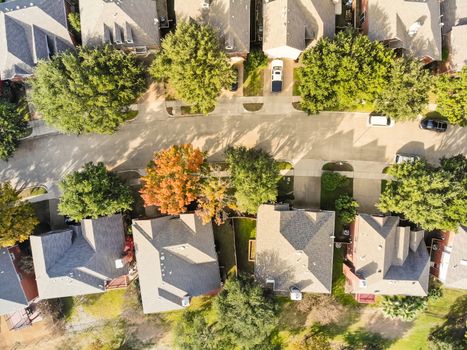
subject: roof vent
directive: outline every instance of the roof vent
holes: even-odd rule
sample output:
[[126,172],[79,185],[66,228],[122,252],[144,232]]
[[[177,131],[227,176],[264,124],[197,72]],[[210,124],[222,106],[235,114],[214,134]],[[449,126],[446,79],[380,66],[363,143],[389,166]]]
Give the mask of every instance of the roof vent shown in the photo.
[[365,288],[369,285],[368,284],[366,279],[361,279],[360,278],[359,283],[360,288]]

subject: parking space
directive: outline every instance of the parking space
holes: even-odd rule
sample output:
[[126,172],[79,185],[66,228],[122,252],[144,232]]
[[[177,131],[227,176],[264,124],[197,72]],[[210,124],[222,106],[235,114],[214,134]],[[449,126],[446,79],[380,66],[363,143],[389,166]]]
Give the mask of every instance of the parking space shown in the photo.
[[282,76],[283,80],[282,87],[282,91],[273,93],[271,89],[272,60],[269,61],[268,66],[264,71],[264,79],[263,96],[293,96],[294,74],[294,70],[298,65],[298,63],[290,59],[282,59],[284,64]]
[[244,71],[243,64],[244,62],[245,61],[242,60],[232,63],[232,67],[238,71],[237,83],[237,88],[235,91],[231,91],[231,89],[224,89],[221,94],[221,97],[238,97],[243,96],[243,83]]
[[359,203],[359,212],[369,213],[371,214],[379,212],[375,205],[378,202],[381,191],[381,180],[370,179],[354,178],[353,185],[353,196],[355,200]]

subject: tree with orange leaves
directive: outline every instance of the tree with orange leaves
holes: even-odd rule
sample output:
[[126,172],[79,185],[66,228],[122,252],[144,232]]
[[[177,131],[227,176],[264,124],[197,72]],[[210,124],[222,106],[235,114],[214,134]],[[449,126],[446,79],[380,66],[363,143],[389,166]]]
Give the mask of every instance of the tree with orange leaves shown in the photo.
[[167,149],[155,153],[154,158],[149,164],[146,170],[148,174],[142,178],[144,186],[140,192],[146,206],[154,205],[158,206],[161,212],[165,214],[176,215],[186,212],[186,206],[197,199],[200,187],[200,180],[202,175],[206,170],[205,154],[197,148],[195,148],[190,144],[185,144],[181,145],[174,145]]

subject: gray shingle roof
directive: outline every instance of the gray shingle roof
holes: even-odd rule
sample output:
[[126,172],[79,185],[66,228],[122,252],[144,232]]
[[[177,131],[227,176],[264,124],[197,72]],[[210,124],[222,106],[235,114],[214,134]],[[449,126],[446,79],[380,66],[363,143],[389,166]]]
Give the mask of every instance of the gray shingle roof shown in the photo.
[[[381,41],[393,39],[398,39],[401,47],[407,50],[417,57],[422,58],[428,56],[435,60],[441,60],[441,46],[440,5],[439,0],[413,1],[399,0],[371,0],[368,5],[368,35],[371,40],[376,40]],[[409,33],[411,28],[416,29],[416,33],[412,37]],[[415,25],[417,21],[419,25],[417,29]]]
[[[0,76],[1,80],[11,79],[17,76],[25,77],[32,74],[34,65],[41,59],[47,59],[50,53],[61,52],[74,47],[67,28],[66,10],[64,0],[14,0],[0,4]],[[54,45],[56,37],[63,44],[59,46]]]
[[312,44],[322,37],[333,37],[335,29],[335,7],[332,1],[312,0],[274,0],[263,5],[264,26],[263,49],[269,57],[286,57],[296,59],[301,51],[305,50],[308,44]]
[[21,284],[7,248],[2,248],[0,251],[0,281],[1,279],[0,288],[0,315],[6,314],[12,312],[23,309],[29,305],[28,301]]
[[255,273],[258,279],[263,282],[267,279],[275,279],[275,289],[279,291],[286,291],[292,286],[296,286],[304,292],[331,293],[332,279],[333,241],[335,214],[330,211],[319,211],[289,210],[288,205],[261,205],[258,211],[256,242],[256,256]]
[[352,293],[395,295],[396,294],[422,296],[426,295],[428,290],[429,266],[430,257],[423,239],[422,231],[412,231],[407,227],[399,227],[399,218],[392,216],[385,217],[360,214],[355,221],[355,231],[353,247],[353,264],[357,275],[366,280],[368,287],[354,286]]
[[446,275],[446,279],[444,283],[447,287],[452,288],[463,289],[467,289],[467,227],[460,227],[452,242],[449,263]]
[[[225,48],[228,53],[248,53],[250,49],[250,0],[212,0],[210,4],[209,8],[202,8],[202,0],[175,0],[175,12],[177,17],[177,21],[192,19],[209,24],[216,28],[220,33],[222,38],[225,42]],[[231,49],[226,47],[232,47]]]
[[105,282],[127,274],[128,270],[127,266],[116,268],[115,260],[121,258],[124,247],[124,231],[122,215],[115,215],[110,217],[104,217],[97,219],[87,219],[82,221],[81,226],[75,226],[71,229],[60,231],[53,231],[43,235],[33,236],[30,239],[39,294],[41,299],[98,293],[105,291]]
[[203,225],[198,217],[193,214],[182,214],[179,218],[170,216],[147,220],[133,220],[133,232],[143,308],[145,313],[163,312],[181,309],[181,302],[184,295],[197,296],[214,290],[220,287],[220,276],[211,223]]
[[[165,14],[158,14],[158,3],[166,0],[80,0],[80,8],[81,28],[83,45],[88,46],[94,46],[99,45],[109,39],[114,42],[117,36],[121,36],[122,41],[124,46],[159,46],[160,42],[159,17]],[[131,36],[133,43],[127,41]]]

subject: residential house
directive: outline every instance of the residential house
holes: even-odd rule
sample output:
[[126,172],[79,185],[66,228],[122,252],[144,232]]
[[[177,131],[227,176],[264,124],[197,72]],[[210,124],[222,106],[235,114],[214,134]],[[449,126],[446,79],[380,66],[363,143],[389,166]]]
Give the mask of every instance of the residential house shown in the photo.
[[125,49],[133,50],[138,53],[146,53],[148,49],[158,48],[160,45],[161,34],[160,29],[169,27],[168,13],[167,8],[167,0],[80,0],[80,11],[82,40],[84,46],[98,46],[104,43],[112,44],[120,48]]
[[431,273],[444,283],[447,288],[463,289],[467,290],[467,228],[461,226],[457,232],[447,232],[443,233],[442,238],[433,240],[431,253],[432,257],[432,262]]
[[335,212],[327,211],[296,209],[290,209],[288,204],[278,204],[276,205],[261,205],[258,210],[257,221],[255,274],[258,280],[267,285],[272,285],[273,290],[279,292],[287,292],[292,287],[296,287],[300,292],[317,293],[331,293],[334,240]]
[[363,32],[372,40],[382,41],[390,47],[396,49],[400,49],[404,52],[412,55],[427,63],[441,59],[442,48],[441,33],[441,23],[440,0],[362,0],[360,19]]
[[14,0],[0,3],[0,80],[19,80],[31,76],[35,65],[41,60],[47,60],[54,54],[75,48],[68,30],[66,5],[65,0]]
[[443,22],[444,24],[443,29],[446,34],[450,52],[451,71],[460,71],[467,63],[467,1],[463,0],[447,0],[442,3],[443,9]]
[[263,9],[263,50],[268,57],[275,58],[288,58],[296,60],[299,56],[306,48],[315,43],[322,37],[333,37],[335,30],[335,16],[341,9],[337,7],[332,0],[266,0]]
[[125,240],[124,227],[122,215],[118,214],[108,217],[103,217],[96,219],[86,219],[82,221],[80,226],[73,226],[69,229],[51,232],[44,234],[30,237],[31,248],[33,255],[36,278],[40,299],[56,298],[105,292],[108,289],[124,287],[128,284],[128,275],[129,269],[124,257]]
[[223,42],[225,51],[232,57],[246,57],[250,49],[250,12],[251,0],[175,0],[175,10],[177,22],[192,20],[211,25],[218,30],[222,42]]
[[207,294],[216,293],[220,286],[220,272],[214,242],[212,224],[203,225],[200,219],[193,214],[182,214],[178,217],[168,216],[145,220],[133,220],[133,232],[143,309],[144,313],[153,313],[179,310],[189,305],[191,297]]
[[34,320],[37,315],[34,315],[34,311],[29,307],[37,297],[38,293],[34,273],[23,271],[20,264],[21,260],[24,256],[18,246],[6,248],[0,248],[0,315],[4,316],[10,329],[18,329],[30,325]]
[[376,294],[387,295],[399,295],[426,296],[428,291],[429,268],[430,258],[424,240],[424,231],[419,230],[413,231],[407,226],[401,226],[399,217],[393,216],[380,216],[365,214],[359,214],[351,227],[351,243],[348,247],[347,254],[343,269],[346,277],[346,291],[355,294],[358,301],[365,302],[373,302]]

